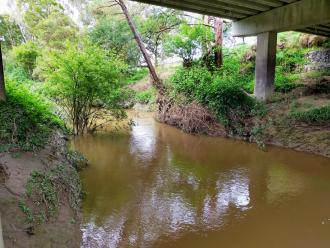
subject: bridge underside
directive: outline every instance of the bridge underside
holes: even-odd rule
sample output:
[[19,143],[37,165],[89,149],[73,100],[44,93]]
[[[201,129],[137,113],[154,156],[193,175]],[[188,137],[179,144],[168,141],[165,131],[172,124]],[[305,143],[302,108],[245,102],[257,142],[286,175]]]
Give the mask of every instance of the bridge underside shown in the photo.
[[233,21],[233,35],[239,37],[254,36],[258,36],[255,94],[257,98],[267,100],[271,95],[274,89],[275,62],[276,58],[276,40],[278,32],[289,31],[296,31],[323,36],[330,37],[330,0],[183,0],[179,1],[173,0],[132,0],[135,1],[182,10],[229,19]]

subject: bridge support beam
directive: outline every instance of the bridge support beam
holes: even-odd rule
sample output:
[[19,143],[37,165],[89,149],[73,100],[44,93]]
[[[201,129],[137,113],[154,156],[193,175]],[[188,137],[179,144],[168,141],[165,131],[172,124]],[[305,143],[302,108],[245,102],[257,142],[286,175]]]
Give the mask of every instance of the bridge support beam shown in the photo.
[[254,94],[256,98],[263,101],[267,101],[273,93],[274,91],[275,72],[276,60],[277,36],[277,32],[266,32],[264,33],[258,34],[257,39],[257,44],[256,67],[256,78],[255,83]]
[[330,0],[302,0],[278,8],[255,15],[233,23],[233,36],[241,36],[239,37],[253,36],[261,33],[274,31],[279,32],[301,29],[317,25],[330,23]]

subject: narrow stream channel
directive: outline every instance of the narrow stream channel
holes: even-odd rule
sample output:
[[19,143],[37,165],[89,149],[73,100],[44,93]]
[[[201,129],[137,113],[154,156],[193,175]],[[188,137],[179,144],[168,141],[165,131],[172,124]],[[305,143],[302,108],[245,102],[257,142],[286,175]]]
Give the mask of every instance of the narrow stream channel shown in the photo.
[[323,157],[272,147],[266,152],[259,150],[256,145],[228,139],[205,137],[198,137],[186,134],[172,127],[155,122],[150,114],[135,114],[136,125],[129,134],[100,134],[80,138],[73,141],[74,147],[85,155],[92,164],[80,174],[87,196],[83,203],[82,247],[137,247],[216,248],[220,247],[231,248],[241,247],[256,248],[330,248],[330,160]]

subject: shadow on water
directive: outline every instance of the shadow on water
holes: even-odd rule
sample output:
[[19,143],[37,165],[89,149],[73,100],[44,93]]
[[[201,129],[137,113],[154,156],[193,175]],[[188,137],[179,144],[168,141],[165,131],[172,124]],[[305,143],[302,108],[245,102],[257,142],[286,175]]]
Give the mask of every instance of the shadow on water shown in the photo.
[[259,150],[256,145],[228,139],[191,136],[171,127],[155,122],[150,114],[136,114],[135,119],[137,124],[129,134],[100,134],[80,138],[73,141],[73,146],[80,151],[90,160],[91,164],[81,175],[87,196],[83,204],[82,247],[220,247],[330,247],[330,159],[273,147],[266,152]]

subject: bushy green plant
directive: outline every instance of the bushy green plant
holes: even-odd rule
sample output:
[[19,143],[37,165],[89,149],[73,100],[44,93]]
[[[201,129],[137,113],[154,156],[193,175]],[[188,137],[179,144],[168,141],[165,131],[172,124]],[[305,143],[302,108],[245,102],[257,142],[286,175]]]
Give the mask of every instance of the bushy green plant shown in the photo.
[[122,77],[126,67],[125,63],[116,55],[110,51],[106,51],[93,44],[88,41],[84,41],[79,44],[68,44],[65,52],[54,51],[47,56],[44,61],[40,61],[41,73],[48,83],[47,86],[49,92],[62,108],[65,112],[75,135],[79,135],[88,132],[94,131],[103,124],[115,119],[124,117],[125,113],[119,109],[122,98],[126,94],[123,94],[123,84]]
[[296,88],[300,86],[302,84],[298,84],[297,82],[299,78],[298,75],[295,74],[285,73],[280,66],[276,68],[275,81],[275,91],[284,93],[289,92]]
[[40,57],[40,50],[37,45],[37,44],[31,41],[27,41],[29,42],[20,45],[16,47],[14,47],[12,51],[14,59],[17,63],[20,66],[25,70],[27,74],[31,77],[33,73],[33,71],[36,65],[36,61],[38,57],[39,55]]
[[88,161],[84,156],[84,155],[77,151],[69,150],[66,155],[67,158],[70,163],[77,171],[81,171],[82,170],[88,166]]
[[143,104],[147,104],[155,102],[155,94],[156,94],[154,90],[152,89],[150,89],[145,91],[139,92],[137,92],[135,97],[137,102]]
[[209,50],[211,44],[214,40],[214,34],[210,28],[203,25],[197,25],[191,26],[187,24],[181,24],[180,28],[178,33],[173,35],[169,35],[166,40],[164,48],[168,55],[172,55],[174,54],[179,56],[183,59],[185,67],[189,67],[198,53],[202,49]]
[[324,107],[312,109],[307,111],[301,112],[293,112],[291,116],[293,117],[293,119],[299,122],[304,122],[304,123],[320,125],[327,124],[330,122],[330,105]]
[[135,83],[140,80],[144,79],[148,74],[149,72],[147,68],[140,68],[142,69],[137,69],[131,70],[128,72],[127,79],[125,80],[127,84],[131,84]]
[[38,41],[42,46],[53,49],[65,49],[65,40],[74,41],[78,33],[78,29],[73,22],[68,16],[61,12],[55,12],[50,13],[45,19],[41,19],[35,27],[34,30],[34,35],[37,37]]
[[235,121],[239,122],[243,118],[252,114],[252,110],[256,106],[256,102],[244,92],[243,87],[247,79],[239,73],[239,64],[234,60],[228,60],[221,69],[213,73],[212,73],[205,67],[196,66],[189,69],[182,69],[177,71],[171,79],[171,83],[175,92],[182,93],[191,101],[195,100],[206,106],[213,111],[222,123],[227,126],[231,126]]
[[305,53],[306,55],[306,50],[298,48],[299,49],[293,48],[285,48],[277,51],[277,66],[282,68],[280,70],[286,73],[291,73],[296,71],[302,67],[306,62]]
[[31,92],[23,85],[7,80],[7,102],[0,102],[0,129],[1,143],[2,145],[11,144],[15,146],[18,146],[24,150],[34,150],[43,146],[44,146],[47,141],[50,134],[55,127],[62,127],[63,125],[62,121],[55,115],[51,112],[51,107],[44,98],[37,94]]

